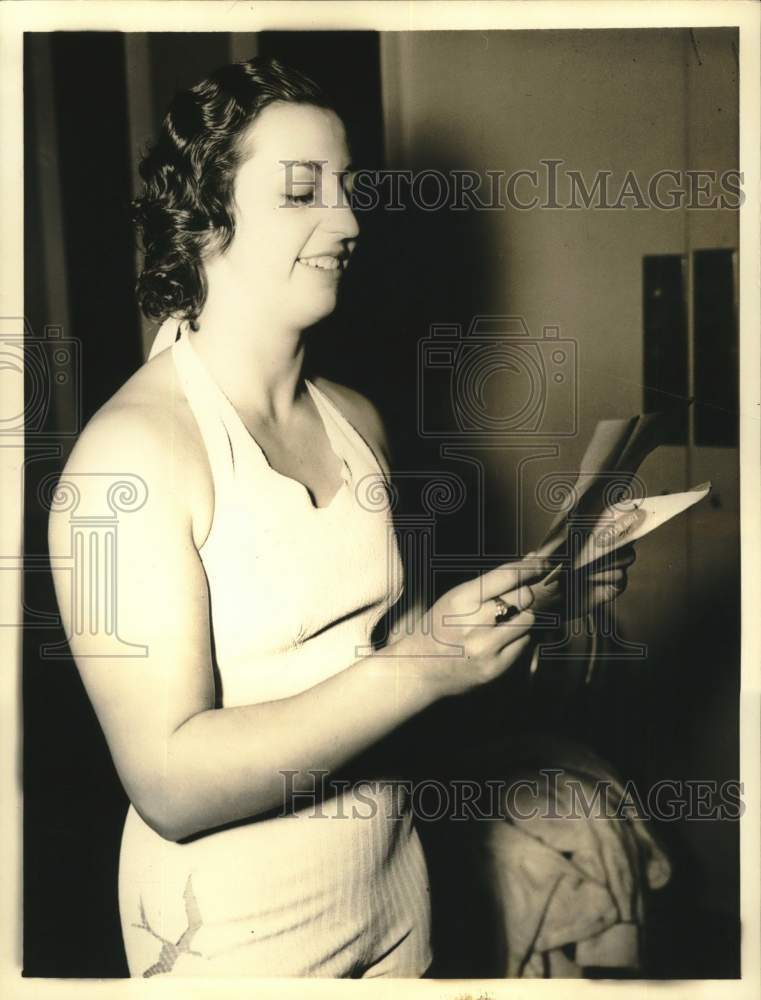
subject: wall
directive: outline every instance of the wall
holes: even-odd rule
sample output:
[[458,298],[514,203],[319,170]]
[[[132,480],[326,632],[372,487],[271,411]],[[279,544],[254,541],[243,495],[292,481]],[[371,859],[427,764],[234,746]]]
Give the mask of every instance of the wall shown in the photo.
[[[619,183],[629,169],[643,182],[660,169],[737,169],[737,39],[732,29],[707,31],[505,32],[384,33],[381,44],[388,164],[396,168],[501,170],[538,169],[541,159],[560,159],[591,182],[596,170],[610,170]],[[425,218],[414,234],[421,241],[408,255],[440,262],[438,285],[420,281],[404,328],[413,340],[427,335],[430,322],[466,322],[474,314],[520,314],[536,338],[550,324],[577,342],[579,363],[578,435],[559,442],[559,456],[530,463],[526,483],[517,484],[515,454],[484,451],[491,522],[485,534],[497,551],[526,550],[549,520],[532,500],[536,478],[549,469],[574,467],[597,420],[635,414],[642,408],[642,257],[647,254],[687,254],[696,249],[738,246],[737,214],[731,211],[585,210],[519,210],[509,207],[500,212],[443,213],[445,220]],[[645,462],[640,473],[651,491],[679,491],[710,478],[718,497],[641,542],[627,594],[619,601],[620,628],[627,637],[648,645],[646,662],[607,664],[614,698],[591,738],[606,733],[623,763],[647,783],[666,776],[723,779],[737,775],[738,651],[738,549],[737,453],[735,448],[700,448],[665,446]],[[673,846],[693,886],[700,885],[704,905],[725,929],[737,921],[737,829],[732,823],[682,824]],[[549,420],[560,420],[557,397],[548,400]],[[523,528],[514,521],[519,505],[526,513]]]

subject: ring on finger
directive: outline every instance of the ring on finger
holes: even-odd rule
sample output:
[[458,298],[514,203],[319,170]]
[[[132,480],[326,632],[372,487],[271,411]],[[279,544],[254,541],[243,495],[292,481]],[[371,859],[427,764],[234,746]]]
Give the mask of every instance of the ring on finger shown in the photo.
[[496,625],[502,624],[508,621],[519,613],[519,608],[513,605],[509,605],[500,597],[494,598],[495,608],[495,613],[494,617]]

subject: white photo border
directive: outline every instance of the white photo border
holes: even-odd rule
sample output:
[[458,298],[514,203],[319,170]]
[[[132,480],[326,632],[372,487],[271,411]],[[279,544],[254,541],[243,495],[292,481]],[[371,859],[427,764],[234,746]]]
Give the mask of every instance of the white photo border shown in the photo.
[[[2,629],[4,671],[0,680],[2,762],[0,776],[0,848],[6,874],[0,890],[0,994],[15,999],[50,997],[133,996],[148,989],[161,996],[225,998],[256,995],[256,999],[297,997],[309,1000],[361,996],[426,996],[443,1000],[497,1000],[502,997],[599,996],[611,989],[633,996],[666,992],[672,1000],[755,998],[760,995],[759,956],[761,937],[760,865],[761,651],[759,636],[761,525],[760,421],[761,380],[759,206],[759,106],[761,6],[751,0],[694,0],[664,4],[658,0],[535,2],[307,2],[228,3],[187,0],[100,0],[55,2],[8,0],[0,6],[0,134],[4,138],[0,165],[0,204],[3,222],[0,243],[0,316],[23,316],[23,252],[22,44],[24,31],[78,30],[173,31],[181,19],[184,31],[250,32],[271,29],[484,30],[703,27],[738,27],[740,38],[740,167],[744,174],[745,203],[740,210],[740,494],[742,610],[741,771],[746,811],[741,821],[742,980],[648,981],[456,980],[385,981],[188,979],[118,980],[47,980],[21,977],[21,735],[20,711],[21,637],[15,628]],[[0,530],[0,554],[21,553],[23,439],[0,449],[4,502]],[[1,594],[3,621],[19,620],[21,575],[5,572]],[[18,392],[19,412],[23,411],[23,379],[12,387]]]

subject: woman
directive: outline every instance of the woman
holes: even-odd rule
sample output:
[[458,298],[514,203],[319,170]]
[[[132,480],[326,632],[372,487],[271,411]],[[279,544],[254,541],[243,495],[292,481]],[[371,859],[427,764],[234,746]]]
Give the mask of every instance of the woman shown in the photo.
[[[148,500],[119,522],[117,580],[118,633],[146,647],[147,655],[125,660],[98,655],[97,635],[73,635],[68,575],[56,575],[56,589],[77,664],[131,803],[121,843],[119,889],[122,926],[130,974],[371,977],[423,975],[431,961],[426,867],[407,801],[396,802],[393,785],[328,787],[315,808],[315,771],[341,779],[366,752],[433,703],[489,682],[508,670],[531,644],[530,581],[547,568],[536,561],[503,566],[444,595],[394,646],[365,656],[374,626],[399,597],[398,552],[388,566],[388,510],[369,510],[358,499],[362,481],[387,474],[382,421],[367,400],[343,387],[302,375],[308,329],[331,312],[359,233],[347,200],[349,155],[343,124],[313,82],[273,61],[254,60],[220,70],[172,103],[157,144],[141,165],[146,188],[137,206],[146,257],[138,291],[146,315],[172,322],[179,339],[144,365],[91,420],[77,443],[63,476],[75,476],[86,506],[88,483],[117,469],[143,478]],[[67,551],[70,525],[64,513],[51,514],[51,554]],[[625,579],[621,568],[597,579],[599,600],[613,597]],[[463,649],[462,656],[441,656],[440,638]]]

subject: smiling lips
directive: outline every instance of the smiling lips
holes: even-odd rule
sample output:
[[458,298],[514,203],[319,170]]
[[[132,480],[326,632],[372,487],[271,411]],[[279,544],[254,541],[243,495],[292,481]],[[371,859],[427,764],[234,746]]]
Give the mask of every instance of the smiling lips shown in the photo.
[[347,269],[348,261],[348,255],[344,255],[340,257],[329,255],[317,256],[298,258],[298,262],[312,269],[330,272],[334,272],[337,276]]

